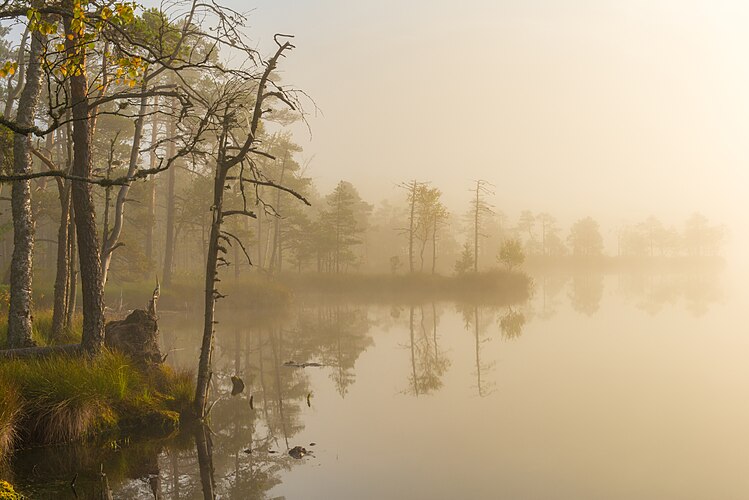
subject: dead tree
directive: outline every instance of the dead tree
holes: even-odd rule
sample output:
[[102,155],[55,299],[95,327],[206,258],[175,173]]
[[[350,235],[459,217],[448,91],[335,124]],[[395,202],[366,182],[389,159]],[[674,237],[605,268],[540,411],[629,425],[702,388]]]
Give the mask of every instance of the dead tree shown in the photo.
[[425,187],[427,183],[412,180],[406,183],[402,183],[397,186],[407,191],[407,198],[409,205],[409,227],[401,230],[406,233],[408,237],[408,250],[409,270],[410,274],[414,272],[414,241],[418,227],[418,220],[416,211],[419,195],[419,191]]
[[[257,168],[253,160],[254,155],[271,156],[259,149],[258,128],[273,101],[279,101],[292,109],[297,109],[298,104],[292,94],[270,80],[271,75],[277,66],[279,59],[295,47],[289,42],[278,41],[284,35],[276,35],[277,50],[263,65],[263,71],[250,82],[231,77],[222,87],[224,91],[216,107],[219,130],[214,179],[212,213],[205,273],[204,326],[198,370],[194,408],[197,418],[205,418],[211,372],[216,301],[224,296],[217,289],[219,267],[230,265],[226,258],[230,245],[239,245],[249,262],[249,254],[239,238],[223,229],[223,223],[229,217],[235,216],[256,217],[248,207],[246,189],[267,186],[286,191],[308,204],[304,197],[265,178]],[[224,204],[224,194],[232,182],[239,187],[244,206],[237,209],[225,209]],[[251,106],[245,111],[244,102],[252,102]],[[248,55],[253,58],[255,54],[248,48]]]
[[481,232],[481,227],[484,217],[494,213],[492,205],[486,201],[486,197],[495,193],[491,190],[492,184],[484,180],[477,180],[475,186],[471,191],[474,196],[472,203],[471,212],[474,246],[474,272],[478,272],[479,244],[479,237],[486,237]]

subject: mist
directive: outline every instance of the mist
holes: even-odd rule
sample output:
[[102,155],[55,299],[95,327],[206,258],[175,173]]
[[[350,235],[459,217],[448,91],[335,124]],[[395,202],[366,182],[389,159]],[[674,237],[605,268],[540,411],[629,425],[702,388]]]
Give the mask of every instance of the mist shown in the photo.
[[471,0],[466,2],[216,1],[125,2],[64,0],[0,5],[0,498],[363,498],[529,498],[620,499],[747,498],[749,490],[743,471],[749,441],[745,317],[749,273],[746,213],[739,204],[748,183],[749,91],[749,5],[739,1]]
[[292,61],[285,77],[308,90],[323,113],[310,117],[313,139],[297,134],[308,158],[313,158],[315,179],[328,188],[342,178],[362,187],[362,196],[373,201],[390,195],[405,170],[410,177],[430,180],[442,188],[453,211],[468,202],[470,180],[486,179],[497,185],[497,205],[509,212],[554,212],[567,223],[591,214],[612,226],[654,214],[673,223],[697,210],[739,229],[731,233],[739,239],[747,222],[739,207],[748,157],[743,144],[747,128],[749,70],[743,53],[749,10],[740,2],[566,2],[474,2],[462,3],[437,2],[418,4],[325,2],[302,6],[282,2],[260,3],[251,18],[260,33],[280,26],[297,34],[304,56]]

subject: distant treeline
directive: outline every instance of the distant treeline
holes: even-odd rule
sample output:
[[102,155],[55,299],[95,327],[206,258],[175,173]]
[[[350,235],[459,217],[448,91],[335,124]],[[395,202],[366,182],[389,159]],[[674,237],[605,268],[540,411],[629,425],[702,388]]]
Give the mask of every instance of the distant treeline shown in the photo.
[[[341,181],[328,193],[320,193],[301,157],[302,149],[287,132],[267,136],[266,147],[274,159],[263,157],[255,161],[270,182],[280,183],[309,200],[311,207],[302,204],[292,193],[258,185],[253,195],[255,219],[237,218],[227,222],[228,231],[242,241],[252,262],[251,267],[239,244],[229,249],[230,273],[237,277],[249,272],[396,273],[426,273],[451,274],[515,266],[521,263],[570,256],[589,258],[605,255],[621,257],[711,257],[720,255],[724,238],[723,228],[694,213],[678,227],[669,227],[654,217],[617,229],[615,248],[605,249],[601,228],[593,217],[583,217],[565,229],[551,213],[524,211],[514,220],[497,207],[490,182],[474,181],[470,203],[463,210],[451,211],[443,204],[443,191],[427,182],[408,180],[399,185],[402,196],[374,204],[362,199],[354,183]],[[211,221],[212,173],[203,166],[183,160],[169,177],[157,176],[145,183],[134,183],[128,194],[128,210],[124,218],[120,248],[114,253],[111,268],[112,279],[119,282],[153,280],[156,274],[168,281],[172,274],[188,279],[198,278],[204,270],[208,235]],[[60,213],[56,183],[44,180],[36,183],[33,201],[37,228],[36,273],[51,280],[55,267]],[[110,148],[120,122],[102,120],[93,144],[99,155],[112,154],[115,165],[125,161],[128,148]],[[7,271],[14,243],[9,210],[0,215],[0,265]],[[102,189],[93,191],[98,212],[104,216],[113,209],[111,197]],[[241,204],[242,194],[234,187],[226,192],[228,203]]]

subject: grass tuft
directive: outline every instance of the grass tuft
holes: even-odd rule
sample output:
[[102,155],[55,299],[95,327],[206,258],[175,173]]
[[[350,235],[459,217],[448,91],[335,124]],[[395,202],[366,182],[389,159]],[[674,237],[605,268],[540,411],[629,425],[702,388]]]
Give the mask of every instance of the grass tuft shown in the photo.
[[[23,409],[21,399],[18,393],[17,388],[3,384],[0,390],[0,461],[3,457],[3,450],[11,450],[17,437],[17,428],[19,417]],[[0,379],[0,383],[3,383],[2,379]]]
[[[63,332],[62,336],[58,339],[54,339],[52,333],[52,319],[53,313],[52,309],[35,309],[33,312],[32,333],[32,337],[36,343],[40,346],[60,345],[80,342],[82,327],[82,317],[79,313],[74,316],[73,323],[69,329]],[[0,309],[0,347],[5,346],[7,339],[8,320],[7,319],[7,306]],[[3,303],[0,299],[0,307]]]
[[20,442],[47,444],[77,441],[101,432],[139,426],[143,422],[161,421],[174,424],[174,413],[188,407],[192,396],[192,375],[186,372],[177,372],[167,367],[158,367],[147,373],[140,372],[124,354],[106,350],[95,358],[61,355],[47,358],[10,360],[0,363],[0,452],[11,449]]

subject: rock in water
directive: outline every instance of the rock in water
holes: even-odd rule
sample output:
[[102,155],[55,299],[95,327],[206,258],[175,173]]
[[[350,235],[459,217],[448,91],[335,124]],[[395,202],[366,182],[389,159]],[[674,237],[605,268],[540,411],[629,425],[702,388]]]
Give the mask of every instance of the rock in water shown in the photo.
[[123,320],[108,322],[105,328],[105,345],[109,348],[123,352],[136,361],[145,365],[154,365],[162,363],[163,358],[160,351],[158,341],[159,335],[156,317],[146,311],[138,309],[133,311]]
[[236,376],[231,376],[232,387],[231,396],[235,396],[242,393],[245,389],[245,385],[242,379]]
[[308,454],[308,452],[304,447],[300,446],[295,446],[294,448],[290,449],[288,453],[292,457],[296,459],[300,459],[304,457],[304,456]]

